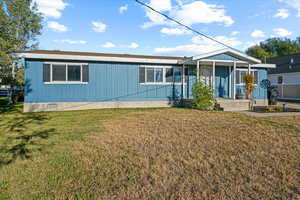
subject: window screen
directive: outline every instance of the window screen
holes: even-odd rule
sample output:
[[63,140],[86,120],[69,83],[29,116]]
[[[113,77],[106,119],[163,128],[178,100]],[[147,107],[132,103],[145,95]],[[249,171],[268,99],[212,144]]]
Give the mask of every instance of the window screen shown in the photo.
[[68,65],[68,81],[81,81],[81,66],[79,65]]
[[55,81],[66,81],[66,65],[52,65],[52,80]]
[[50,75],[51,65],[49,64],[44,64],[43,67],[43,82],[50,82]]
[[174,82],[176,83],[180,83],[182,80],[182,69],[180,68],[175,68],[174,71]]
[[166,68],[165,78],[167,83],[172,83],[173,81],[173,68]]
[[145,67],[140,67],[139,70],[139,83],[145,83]]
[[89,82],[89,66],[87,65],[83,65],[82,68],[82,82]]
[[155,82],[159,83],[163,82],[163,68],[156,68],[155,71]]
[[258,84],[259,82],[259,80],[258,71],[255,71],[254,70],[253,75],[255,79],[255,84]]
[[154,77],[154,68],[146,68],[147,74],[147,80],[145,81],[149,82],[153,82],[151,83],[155,82]]

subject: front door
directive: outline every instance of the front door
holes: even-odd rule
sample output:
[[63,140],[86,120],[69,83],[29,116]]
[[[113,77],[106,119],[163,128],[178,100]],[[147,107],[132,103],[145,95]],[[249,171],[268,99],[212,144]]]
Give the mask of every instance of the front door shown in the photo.
[[212,85],[212,67],[208,67],[204,66],[205,67],[200,67],[200,80],[206,85],[211,87]]

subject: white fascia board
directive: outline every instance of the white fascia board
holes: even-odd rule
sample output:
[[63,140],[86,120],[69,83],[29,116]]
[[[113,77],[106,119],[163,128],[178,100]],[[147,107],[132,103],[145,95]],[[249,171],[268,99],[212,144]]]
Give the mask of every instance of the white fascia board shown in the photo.
[[67,60],[86,61],[91,61],[110,62],[114,62],[135,63],[140,63],[159,64],[178,64],[179,60],[161,59],[139,58],[135,58],[115,57],[93,56],[87,56],[69,55],[49,54],[43,54],[23,53],[14,54],[14,55],[20,58],[39,59],[63,60]]
[[258,64],[262,62],[260,60],[238,51],[228,48],[224,49],[223,49],[216,51],[204,54],[202,54],[198,56],[193,56],[193,60],[198,60],[209,57],[220,54],[227,53],[228,53],[228,52],[232,54],[240,57]]
[[276,68],[276,64],[255,64],[251,65],[251,67],[264,68]]

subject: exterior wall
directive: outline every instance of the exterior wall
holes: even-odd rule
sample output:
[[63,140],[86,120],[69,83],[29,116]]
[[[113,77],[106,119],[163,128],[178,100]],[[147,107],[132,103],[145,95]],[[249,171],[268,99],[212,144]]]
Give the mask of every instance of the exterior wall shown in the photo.
[[136,102],[71,102],[63,103],[65,102],[51,103],[24,103],[24,112],[32,112],[51,111],[62,111],[79,110],[94,109],[115,108],[141,108],[162,107],[170,107],[174,104],[167,101],[140,101]]
[[139,65],[137,64],[98,63],[89,63],[89,84],[43,84],[43,61],[26,61],[25,79],[26,79],[25,99],[25,103],[38,103],[81,102],[119,102],[130,101],[134,102],[139,101],[162,101],[171,102],[179,98],[181,94],[181,85],[176,85],[172,84],[164,85],[160,84],[156,85],[152,85],[140,84],[138,78]]
[[[25,98],[24,111],[28,112],[33,111],[90,109],[101,108],[136,107],[165,107],[173,105],[173,103],[180,99],[183,91],[184,98],[192,98],[192,87],[196,80],[196,66],[189,66],[187,82],[183,88],[181,84],[143,84],[139,83],[139,64],[89,62],[89,84],[45,84],[43,81],[43,60],[26,60],[25,65]],[[229,98],[229,72],[228,67],[216,66],[216,70],[215,93],[216,97]],[[267,99],[267,90],[258,85],[254,95],[256,99]],[[266,69],[259,69],[259,81],[267,78],[267,73]],[[244,86],[237,86],[237,91],[244,91]],[[158,65],[161,66],[173,66],[171,65]]]
[[[256,86],[253,94],[255,99],[267,99],[267,89],[265,88],[260,84],[262,80],[264,80],[268,78],[267,74],[267,70],[265,69],[257,69],[258,71],[258,76],[259,80],[257,85]],[[236,94],[241,93],[245,95],[245,86],[243,85],[237,85],[236,88]]]
[[[280,97],[280,98],[285,99],[300,99],[300,72],[295,72],[291,73],[288,73],[272,74],[268,76],[270,81],[272,85],[277,86]],[[280,75],[283,79],[283,83],[282,84],[278,84],[278,77],[280,77]]]

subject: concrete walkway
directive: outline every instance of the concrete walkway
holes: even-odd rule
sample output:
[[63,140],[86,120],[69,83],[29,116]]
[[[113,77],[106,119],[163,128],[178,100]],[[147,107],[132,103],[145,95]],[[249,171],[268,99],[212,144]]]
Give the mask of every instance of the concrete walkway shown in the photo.
[[255,117],[270,117],[279,116],[277,117],[284,116],[300,116],[300,112],[280,112],[260,113],[256,112],[244,111],[240,111],[242,112],[238,112],[240,113]]

